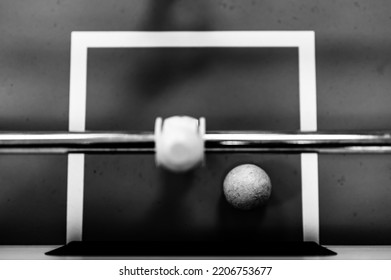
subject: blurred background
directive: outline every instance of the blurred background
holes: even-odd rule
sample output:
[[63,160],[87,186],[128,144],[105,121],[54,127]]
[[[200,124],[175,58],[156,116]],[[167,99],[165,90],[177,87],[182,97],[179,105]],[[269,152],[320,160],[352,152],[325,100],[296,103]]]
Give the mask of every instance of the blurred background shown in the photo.
[[[4,0],[0,2],[0,131],[68,130],[70,36],[73,31],[281,30],[314,30],[316,35],[318,130],[387,130],[391,128],[391,2],[385,0],[359,1],[205,0],[121,0],[102,2],[87,0],[38,0],[34,1]],[[153,156],[109,155],[86,156],[84,240],[178,240],[239,240],[243,238],[296,241],[302,239],[300,160],[298,155],[275,155],[226,154],[208,156],[204,167],[189,174],[177,176],[155,168]],[[181,49],[95,49],[88,52],[87,130],[152,130],[155,117],[182,114],[205,116],[209,130],[232,129],[299,130],[297,49]],[[319,160],[320,206],[320,243],[325,244],[391,244],[391,157],[387,155],[320,155]],[[67,157],[60,155],[0,155],[0,244],[65,244]],[[247,214],[230,209],[222,197],[222,180],[231,167],[248,162],[259,164],[270,175],[273,185],[273,195],[267,207]]]

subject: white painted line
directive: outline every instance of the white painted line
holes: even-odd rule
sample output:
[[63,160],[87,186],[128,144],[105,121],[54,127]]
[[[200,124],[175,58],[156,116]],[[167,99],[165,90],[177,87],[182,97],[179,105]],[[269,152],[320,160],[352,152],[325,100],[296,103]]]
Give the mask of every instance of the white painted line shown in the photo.
[[78,241],[82,240],[83,212],[84,186],[84,154],[69,154],[68,157],[68,178],[67,201],[68,201],[67,208],[67,227],[66,242],[74,241]]
[[[86,107],[87,60],[88,48],[131,48],[142,47],[146,48],[183,47],[297,47],[299,51],[299,76],[300,98],[300,128],[304,131],[315,131],[317,122],[316,107],[315,39],[313,31],[224,31],[190,32],[76,32],[72,32],[71,55],[69,131],[85,131]],[[301,160],[302,177],[303,221],[303,237],[305,241],[319,241],[319,219],[318,192],[317,155],[302,155]],[[81,240],[82,236],[84,165],[84,155],[78,155],[74,157],[69,155],[68,177],[67,241]]]
[[317,131],[317,111],[316,78],[316,66],[315,41],[315,37],[313,32],[307,34],[306,38],[302,38],[301,43],[299,47],[299,82],[300,104],[300,126],[302,131]]
[[78,41],[79,44],[83,44],[85,48],[113,48],[152,47],[160,48],[165,47],[300,47],[305,47],[306,43],[310,42],[309,37],[313,36],[313,31],[228,31],[190,32],[133,32],[121,31],[117,32],[105,31],[103,32],[98,31],[94,32],[72,32],[73,39]]
[[[78,132],[85,131],[86,105],[87,62],[87,49],[82,40],[77,40],[72,35],[71,42],[70,80],[69,111],[69,131],[74,131]],[[84,154],[70,154],[68,157],[68,170],[67,193],[67,209],[66,242],[83,240],[82,239],[83,198],[84,188]]]
[[[307,33],[307,37],[303,38],[299,47],[299,81],[300,103],[300,127],[302,131],[316,131],[317,127],[316,70],[315,33]],[[319,242],[319,204],[318,163],[318,154],[302,154],[301,157],[302,196],[303,236],[304,241],[312,241]]]
[[303,241],[312,241],[319,242],[319,194],[318,187],[318,155],[315,153],[310,153],[308,154],[301,154],[301,166],[302,188],[302,203],[303,207],[302,211],[303,215]]

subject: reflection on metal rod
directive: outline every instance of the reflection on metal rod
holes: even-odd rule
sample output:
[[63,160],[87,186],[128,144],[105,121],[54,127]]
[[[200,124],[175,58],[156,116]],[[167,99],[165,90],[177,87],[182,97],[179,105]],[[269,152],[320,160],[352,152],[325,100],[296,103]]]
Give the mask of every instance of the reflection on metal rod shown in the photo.
[[[391,153],[391,131],[377,132],[347,133],[329,132],[325,133],[319,132],[276,132],[254,131],[245,132],[241,131],[214,131],[205,133],[205,152],[243,152],[310,153]],[[135,133],[129,132],[60,132],[8,133],[2,132],[0,136],[0,153],[151,153],[155,152],[154,134],[150,132]]]

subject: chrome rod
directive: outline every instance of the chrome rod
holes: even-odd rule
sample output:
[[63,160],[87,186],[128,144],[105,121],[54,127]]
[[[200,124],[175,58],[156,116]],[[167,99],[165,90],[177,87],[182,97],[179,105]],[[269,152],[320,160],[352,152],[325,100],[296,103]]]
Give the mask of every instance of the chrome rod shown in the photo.
[[[391,131],[375,132],[356,132],[352,133],[342,132],[300,132],[296,131],[288,132],[245,131],[209,131],[204,136],[206,152],[249,152],[254,153],[258,152],[281,153],[391,153]],[[153,132],[25,132],[1,132],[0,137],[0,153],[153,153],[155,149],[155,138]]]

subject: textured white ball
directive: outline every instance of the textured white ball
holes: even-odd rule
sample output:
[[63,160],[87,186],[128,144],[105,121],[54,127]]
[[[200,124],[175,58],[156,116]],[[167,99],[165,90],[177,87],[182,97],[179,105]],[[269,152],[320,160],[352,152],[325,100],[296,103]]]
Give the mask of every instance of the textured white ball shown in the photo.
[[228,202],[235,208],[243,210],[250,210],[263,205],[267,202],[271,194],[271,182],[269,177],[265,171],[259,167],[253,164],[243,164],[232,169],[226,176],[223,185],[224,194]]

